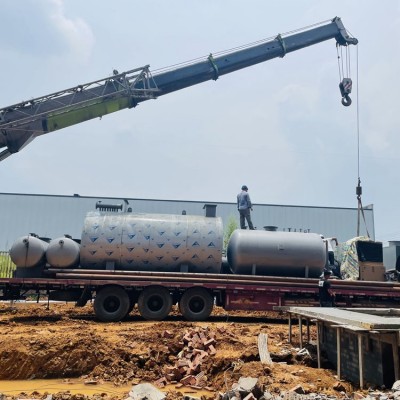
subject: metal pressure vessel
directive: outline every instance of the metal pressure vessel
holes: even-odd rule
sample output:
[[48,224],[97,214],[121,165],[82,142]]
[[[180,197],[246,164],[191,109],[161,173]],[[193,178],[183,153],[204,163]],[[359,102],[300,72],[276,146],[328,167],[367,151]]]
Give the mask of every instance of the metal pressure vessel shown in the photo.
[[34,267],[42,263],[45,264],[45,253],[48,246],[48,243],[35,236],[28,235],[19,238],[14,242],[10,250],[10,257],[14,264],[18,267],[25,267],[29,268]]
[[48,263],[53,267],[65,268],[74,267],[79,264],[80,248],[79,244],[75,242],[75,241],[68,237],[62,237],[51,240],[46,251],[46,258]]
[[81,241],[80,265],[85,268],[116,268],[140,271],[181,271],[219,273],[221,265],[223,238],[222,218],[187,215],[145,214],[133,213],[112,213],[90,212],[85,218]]
[[251,274],[277,276],[300,277],[318,277],[321,273],[325,265],[326,259],[326,247],[320,235],[311,233],[287,232],[260,231],[254,230],[235,230],[231,236],[228,244],[227,253],[228,262],[233,273],[238,274]]

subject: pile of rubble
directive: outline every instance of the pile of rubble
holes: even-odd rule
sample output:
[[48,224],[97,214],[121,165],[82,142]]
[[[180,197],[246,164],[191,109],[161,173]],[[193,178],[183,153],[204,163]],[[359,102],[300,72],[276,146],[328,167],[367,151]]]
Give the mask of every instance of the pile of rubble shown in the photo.
[[[218,400],[320,400],[341,399],[368,400],[387,400],[389,399],[400,400],[400,380],[394,383],[391,391],[378,391],[370,390],[367,395],[360,392],[348,394],[341,392],[336,396],[329,395],[318,393],[312,393],[304,394],[298,388],[278,394],[272,394],[261,385],[258,378],[246,377],[241,377],[238,382],[233,384],[231,389],[224,393],[219,393]],[[133,386],[126,400],[165,400],[167,395],[150,384],[146,383]],[[184,400],[200,400],[196,397],[184,396]],[[340,385],[338,385],[337,390],[340,390]]]
[[[211,332],[207,327],[197,327],[185,331],[181,342],[179,343],[184,347],[177,355],[174,365],[164,367],[163,371],[164,376],[157,380],[154,384],[159,387],[163,387],[169,384],[175,384],[176,389],[185,386],[189,386],[195,389],[204,389],[213,390],[207,384],[207,378],[204,371],[207,369],[206,361],[209,361],[210,357],[216,354],[215,344],[216,345],[215,333]],[[172,333],[164,330],[163,337],[173,337]]]
[[379,391],[371,389],[365,394],[361,392],[347,393],[344,391],[344,387],[339,381],[334,385],[333,389],[338,392],[337,396],[318,393],[306,393],[299,384],[291,390],[283,392],[278,395],[270,392],[260,383],[258,378],[245,377],[241,377],[238,382],[233,384],[231,390],[224,393],[219,393],[219,400],[317,400],[340,399],[369,400],[386,400],[391,399],[396,400],[400,400],[400,381],[395,382],[392,387],[391,391]]

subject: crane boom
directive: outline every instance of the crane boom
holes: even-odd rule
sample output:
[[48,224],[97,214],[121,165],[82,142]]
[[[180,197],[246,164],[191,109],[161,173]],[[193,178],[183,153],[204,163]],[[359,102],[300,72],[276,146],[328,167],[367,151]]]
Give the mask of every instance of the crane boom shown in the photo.
[[38,136],[127,108],[134,108],[138,103],[151,99],[194,85],[210,80],[217,80],[220,76],[278,57],[283,57],[288,53],[331,39],[336,39],[337,45],[346,46],[359,42],[348,34],[340,18],[336,17],[327,23],[288,35],[279,35],[272,39],[215,56],[211,55],[199,61],[187,64],[152,75],[148,65],[121,73],[115,70],[112,76],[77,86],[0,109],[0,149],[5,148],[0,154],[0,161],[19,151]]

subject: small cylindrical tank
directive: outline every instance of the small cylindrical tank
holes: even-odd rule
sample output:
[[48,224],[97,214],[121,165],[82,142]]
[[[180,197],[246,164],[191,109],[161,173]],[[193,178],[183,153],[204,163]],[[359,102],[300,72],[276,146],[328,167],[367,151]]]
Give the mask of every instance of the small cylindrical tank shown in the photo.
[[10,257],[14,264],[18,267],[24,267],[29,268],[34,267],[42,263],[45,264],[45,253],[48,246],[47,242],[35,236],[28,235],[19,238],[14,242],[10,250]]
[[139,271],[181,271],[219,273],[221,266],[223,238],[222,218],[207,217],[191,215],[144,214],[134,213],[111,213],[89,212],[85,220],[81,240],[80,266],[88,268],[107,268],[112,265],[116,268]]
[[79,264],[80,248],[79,244],[72,239],[68,237],[62,237],[51,240],[46,251],[46,257],[47,261],[52,267],[65,268],[74,267]]
[[285,232],[281,232],[250,230],[235,230],[231,236],[228,244],[227,253],[228,262],[233,273],[238,274],[251,274],[277,276],[300,277],[318,277],[321,273],[325,265],[326,259],[326,248],[320,235],[311,233]]

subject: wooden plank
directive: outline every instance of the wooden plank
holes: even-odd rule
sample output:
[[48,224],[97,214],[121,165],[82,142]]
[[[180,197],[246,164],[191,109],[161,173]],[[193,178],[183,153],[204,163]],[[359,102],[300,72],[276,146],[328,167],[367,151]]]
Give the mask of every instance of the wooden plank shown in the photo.
[[358,334],[358,345],[359,365],[359,378],[360,382],[359,382],[361,391],[363,388],[364,390],[364,365],[362,343],[362,335],[360,334]]
[[321,346],[320,342],[321,338],[320,331],[322,329],[322,325],[320,321],[317,321],[317,354],[318,368],[321,368]]
[[303,347],[303,327],[302,329],[303,323],[302,318],[300,315],[299,322],[299,333],[300,349],[304,348]]
[[398,348],[399,350],[398,339],[398,334],[396,333],[394,333],[392,337],[392,350],[394,365],[394,367],[395,381],[399,380],[399,355]]
[[271,364],[273,363],[268,349],[268,344],[267,339],[268,341],[268,335],[264,333],[260,333],[258,336],[258,347],[260,358],[262,364]]
[[340,327],[336,330],[337,338],[337,372],[338,380],[342,379],[341,378],[341,336],[342,328]]

